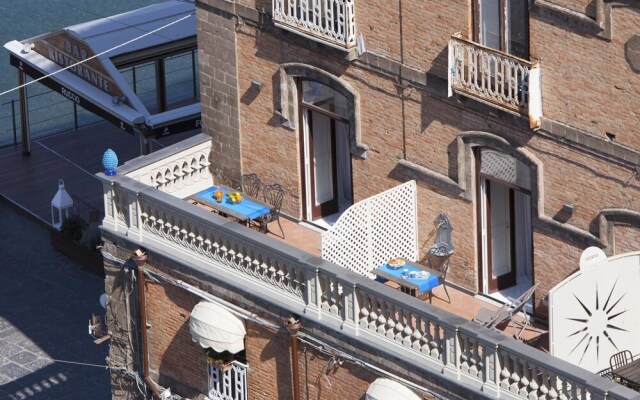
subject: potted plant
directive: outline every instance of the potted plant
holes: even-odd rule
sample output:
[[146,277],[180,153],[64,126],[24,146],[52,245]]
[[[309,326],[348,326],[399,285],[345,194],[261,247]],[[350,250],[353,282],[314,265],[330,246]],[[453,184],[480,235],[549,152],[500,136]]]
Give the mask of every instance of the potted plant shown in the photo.
[[101,242],[101,235],[97,224],[89,224],[80,215],[74,214],[63,221],[59,230],[51,228],[50,233],[50,237],[52,245],[56,250],[64,254],[78,263],[96,273],[103,274],[104,272],[102,256],[98,249]]

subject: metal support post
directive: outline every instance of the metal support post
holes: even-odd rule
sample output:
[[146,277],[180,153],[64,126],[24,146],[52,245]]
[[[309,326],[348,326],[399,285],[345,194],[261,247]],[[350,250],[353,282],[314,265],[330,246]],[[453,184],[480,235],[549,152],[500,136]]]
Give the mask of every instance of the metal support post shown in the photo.
[[20,87],[19,91],[20,109],[21,124],[22,142],[22,151],[24,155],[29,155],[31,146],[30,145],[30,130],[29,126],[28,105],[27,90],[26,86],[22,86],[26,83],[26,75],[23,71],[19,70],[18,73],[18,83]]

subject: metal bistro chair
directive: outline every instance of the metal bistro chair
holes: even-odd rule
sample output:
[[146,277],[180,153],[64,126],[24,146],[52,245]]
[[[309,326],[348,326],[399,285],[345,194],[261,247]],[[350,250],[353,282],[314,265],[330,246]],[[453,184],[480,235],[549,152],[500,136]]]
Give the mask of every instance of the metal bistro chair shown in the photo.
[[633,357],[632,353],[628,350],[624,350],[619,352],[612,355],[609,361],[610,365],[610,369],[613,381],[628,387],[635,390],[638,390],[637,386],[632,382],[630,382],[616,374],[616,370],[632,362],[633,361]]
[[438,278],[440,283],[443,287],[447,296],[449,304],[451,301],[446,285],[446,276],[449,266],[449,261],[451,254],[447,247],[443,246],[433,246],[428,250],[427,257],[427,265],[428,267],[441,273],[441,274]]
[[262,188],[263,192],[264,200],[274,208],[271,212],[260,219],[261,228],[263,233],[269,233],[268,225],[270,222],[277,221],[279,227],[282,233],[282,237],[284,240],[285,235],[282,227],[279,221],[280,211],[284,195],[284,190],[280,184],[275,183],[275,184],[266,185]]
[[615,370],[633,361],[633,355],[629,350],[625,350],[614,354],[610,358],[610,365],[611,369],[615,374]]
[[241,176],[241,185],[240,190],[244,193],[250,196],[257,198],[260,190],[261,184],[260,180],[254,172],[249,174],[245,174]]

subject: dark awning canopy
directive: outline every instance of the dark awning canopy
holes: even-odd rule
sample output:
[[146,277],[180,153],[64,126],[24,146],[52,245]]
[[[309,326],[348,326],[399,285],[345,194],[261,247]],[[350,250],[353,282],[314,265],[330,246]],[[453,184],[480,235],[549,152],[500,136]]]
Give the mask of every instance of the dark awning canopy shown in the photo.
[[147,109],[112,60],[134,59],[166,49],[172,53],[177,52],[176,45],[187,49],[196,47],[195,2],[173,0],[114,16],[72,26],[27,40],[7,42],[4,46],[10,53],[10,64],[34,79],[42,78],[41,83],[84,108],[115,124],[131,134],[138,130],[148,135],[162,136],[200,128],[200,102],[153,114]]

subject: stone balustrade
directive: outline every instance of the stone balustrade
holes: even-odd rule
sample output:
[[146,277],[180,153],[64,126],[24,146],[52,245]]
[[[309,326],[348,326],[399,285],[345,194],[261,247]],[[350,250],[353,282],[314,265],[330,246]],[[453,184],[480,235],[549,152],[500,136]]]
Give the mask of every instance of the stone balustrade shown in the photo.
[[152,252],[174,259],[213,281],[222,280],[240,293],[249,292],[267,302],[348,337],[352,337],[394,357],[400,357],[416,368],[439,376],[453,392],[459,387],[478,392],[478,396],[533,400],[570,399],[590,400],[603,399],[640,399],[640,394],[533,348],[502,334],[487,329],[448,312],[409,296],[399,296],[396,290],[202,209],[142,181],[154,171],[169,170],[166,165],[182,165],[175,160],[199,159],[193,149],[206,142],[201,137],[182,145],[183,155],[178,147],[168,151],[165,164],[153,157],[142,157],[120,168],[116,176],[97,175],[103,183],[105,202],[103,229],[114,235],[125,236]]
[[355,19],[354,13],[355,5],[355,0],[272,0],[272,10],[274,23],[278,26],[314,40],[319,41],[340,49],[347,50],[356,46]]
[[212,177],[208,168],[210,164],[208,160],[211,149],[211,140],[201,137],[200,140],[196,140],[188,150],[184,149],[178,153],[171,154],[165,149],[137,159],[138,160],[155,159],[142,167],[124,173],[129,177],[160,190],[171,194],[178,198],[182,198],[212,186]]

